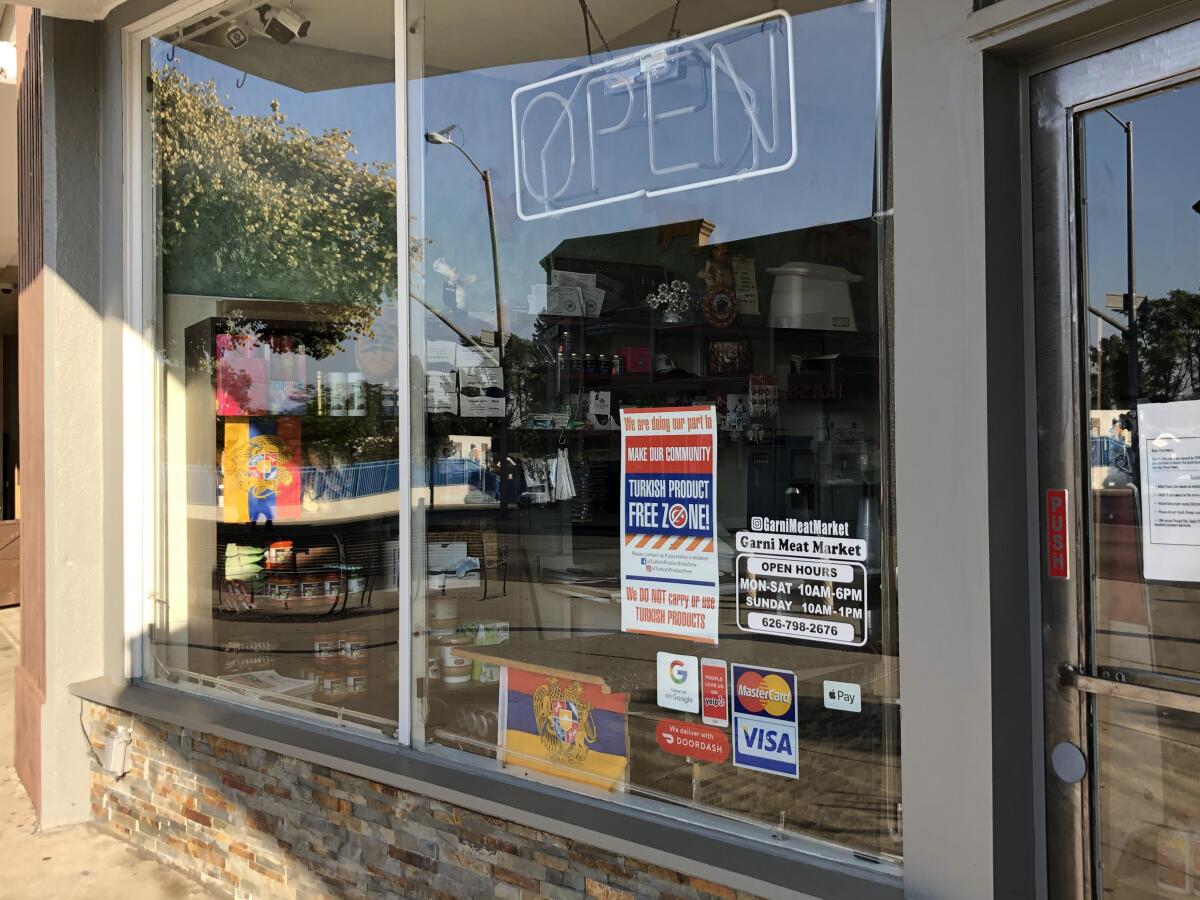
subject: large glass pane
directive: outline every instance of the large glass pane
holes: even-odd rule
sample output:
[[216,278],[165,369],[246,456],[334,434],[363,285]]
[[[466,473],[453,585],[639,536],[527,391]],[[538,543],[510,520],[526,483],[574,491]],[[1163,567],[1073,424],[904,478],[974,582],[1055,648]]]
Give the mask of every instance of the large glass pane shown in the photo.
[[[1090,456],[1090,582],[1093,664],[1098,675],[1189,695],[1200,694],[1200,428],[1200,195],[1200,175],[1192,149],[1200,133],[1200,84],[1190,84],[1084,115],[1080,122],[1083,169],[1087,373],[1087,439]],[[1168,897],[1200,892],[1200,770],[1197,766],[1200,716],[1152,705],[1097,700],[1099,841],[1104,895],[1116,898]],[[1126,180],[1131,159],[1134,181]]]
[[895,597],[888,567],[885,286],[880,281],[883,230],[875,222],[880,11],[877,3],[792,2],[730,5],[709,0],[596,3],[442,1],[411,4],[409,166],[413,351],[414,599],[417,740],[474,755],[479,765],[684,815],[722,815],[728,827],[789,841],[812,837],[883,861],[900,857]]
[[150,636],[151,676],[290,711],[327,716],[377,735],[396,732],[398,687],[398,458],[397,233],[393,14],[390,0],[308,5],[302,15],[290,8],[229,4],[182,23],[148,43],[148,97],[157,273],[155,298],[161,345],[162,585]]

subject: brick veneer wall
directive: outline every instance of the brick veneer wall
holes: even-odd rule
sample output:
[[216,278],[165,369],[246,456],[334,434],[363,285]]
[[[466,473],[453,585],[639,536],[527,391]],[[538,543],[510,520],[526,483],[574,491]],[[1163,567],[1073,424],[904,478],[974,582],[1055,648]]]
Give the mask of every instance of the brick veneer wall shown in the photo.
[[[751,895],[524,826],[275,753],[149,719],[133,717],[132,769],[119,781],[93,763],[91,802],[93,817],[107,829],[222,892],[238,898],[399,897],[432,898],[480,897],[627,900],[633,897],[744,900]],[[89,703],[90,733],[97,754],[118,726],[130,724],[130,714]]]

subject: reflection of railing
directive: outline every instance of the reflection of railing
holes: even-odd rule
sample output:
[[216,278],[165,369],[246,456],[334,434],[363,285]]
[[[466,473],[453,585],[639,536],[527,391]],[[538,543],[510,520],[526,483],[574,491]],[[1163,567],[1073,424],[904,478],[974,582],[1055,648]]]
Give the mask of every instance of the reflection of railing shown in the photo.
[[301,467],[301,475],[304,495],[320,500],[333,500],[357,498],[395,491],[399,490],[399,463],[395,460],[358,463],[337,467]]
[[459,485],[472,487],[485,494],[496,495],[499,489],[499,478],[478,462],[469,458],[450,457],[436,460],[433,466],[431,481],[432,486],[448,486]]
[[[330,467],[300,467],[303,495],[316,500],[336,500],[360,498],[399,490],[399,460],[385,460]],[[435,486],[464,486],[474,488],[485,494],[496,496],[499,489],[499,477],[477,461],[458,457],[436,460],[431,469],[431,483]],[[221,470],[215,466],[188,466],[188,497],[191,504],[214,505],[222,489]]]
[[1112,467],[1127,473],[1133,472],[1129,457],[1129,448],[1121,439],[1108,435],[1100,436],[1091,436],[1089,442],[1090,463],[1091,467]]

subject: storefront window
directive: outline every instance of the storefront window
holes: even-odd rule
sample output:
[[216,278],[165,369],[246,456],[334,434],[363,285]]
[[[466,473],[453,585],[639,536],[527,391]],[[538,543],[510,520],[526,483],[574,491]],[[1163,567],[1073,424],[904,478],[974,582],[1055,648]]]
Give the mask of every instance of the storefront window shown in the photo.
[[410,3],[408,104],[413,496],[414,741],[460,751],[509,774],[636,803],[723,816],[754,830],[816,838],[880,860],[900,858],[896,603],[889,567],[886,289],[882,281],[883,230],[878,224],[880,4],[802,2],[729,5],[713,1],[597,4],[536,0],[514,16],[504,3]]
[[399,685],[399,382],[395,95],[392,2],[357,3],[349,16],[333,4],[310,4],[308,9],[230,4],[176,25],[147,44],[147,118],[150,135],[151,230],[157,263],[152,294],[161,347],[161,584],[148,637],[149,676],[288,711],[327,717],[377,735],[397,732]]

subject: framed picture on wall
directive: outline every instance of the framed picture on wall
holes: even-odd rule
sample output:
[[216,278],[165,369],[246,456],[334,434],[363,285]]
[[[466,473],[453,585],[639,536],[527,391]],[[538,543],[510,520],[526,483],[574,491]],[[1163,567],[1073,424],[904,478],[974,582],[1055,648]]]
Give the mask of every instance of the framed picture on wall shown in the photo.
[[713,340],[707,344],[707,375],[736,375],[749,373],[751,369],[751,348],[748,340]]

